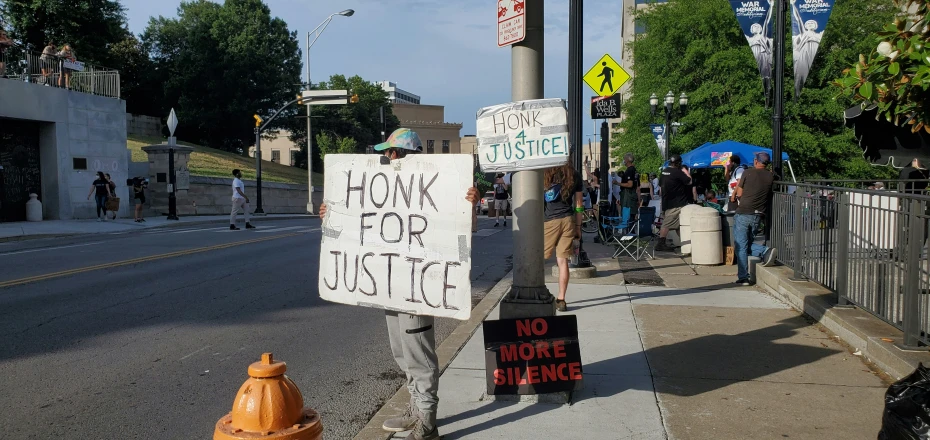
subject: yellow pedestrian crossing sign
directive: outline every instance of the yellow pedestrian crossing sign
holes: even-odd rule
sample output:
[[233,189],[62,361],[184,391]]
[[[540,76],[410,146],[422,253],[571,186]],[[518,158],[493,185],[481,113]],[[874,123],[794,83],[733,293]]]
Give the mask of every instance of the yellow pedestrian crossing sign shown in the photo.
[[612,96],[617,93],[624,84],[630,79],[630,75],[607,53],[582,77],[584,81],[597,95],[607,97]]

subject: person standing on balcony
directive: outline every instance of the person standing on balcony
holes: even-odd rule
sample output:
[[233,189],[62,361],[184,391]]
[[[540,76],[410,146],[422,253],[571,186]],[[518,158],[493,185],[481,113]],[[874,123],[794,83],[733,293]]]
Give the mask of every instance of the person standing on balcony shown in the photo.
[[58,85],[60,87],[65,87],[70,90],[71,86],[70,82],[73,69],[65,67],[63,63],[66,61],[72,62],[76,61],[73,50],[69,44],[65,44],[60,52],[57,53],[61,63],[61,75],[59,76]]
[[764,152],[757,152],[754,157],[753,168],[745,170],[735,190],[735,194],[738,204],[735,213],[734,226],[735,255],[738,271],[736,284],[747,286],[752,284],[749,276],[748,259],[749,255],[761,255],[763,266],[768,266],[774,263],[777,249],[753,243],[754,238],[759,232],[762,221],[766,218],[773,193],[774,173],[766,168],[770,162],[770,156]]
[[6,70],[5,72],[6,64],[6,50],[10,48],[13,44],[12,39],[9,38],[4,29],[0,26],[0,78],[6,77]]
[[[50,86],[54,81],[54,75],[56,71],[57,64],[56,47],[54,42],[50,41],[43,51],[40,57],[41,70],[43,79],[43,83],[47,86]],[[50,83],[49,77],[53,77],[53,79]]]

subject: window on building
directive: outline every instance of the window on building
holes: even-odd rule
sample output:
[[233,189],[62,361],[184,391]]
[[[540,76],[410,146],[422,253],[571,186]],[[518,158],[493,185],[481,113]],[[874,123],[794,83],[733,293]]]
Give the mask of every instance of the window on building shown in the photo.
[[280,163],[281,157],[280,150],[272,150],[271,159],[272,163]]
[[442,143],[442,153],[446,154],[450,153],[450,141],[448,140],[443,140]]
[[434,154],[434,147],[435,141],[433,140],[428,140],[427,143],[427,154]]
[[297,166],[297,162],[299,153],[299,150],[291,150],[290,153],[290,166]]
[[77,157],[73,158],[73,169],[76,170],[87,170],[87,159],[85,158],[75,158]]

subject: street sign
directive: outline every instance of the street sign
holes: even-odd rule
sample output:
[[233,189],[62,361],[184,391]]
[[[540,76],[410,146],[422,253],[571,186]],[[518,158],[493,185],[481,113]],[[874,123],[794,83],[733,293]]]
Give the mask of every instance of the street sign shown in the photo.
[[630,79],[630,75],[608,54],[605,54],[583,77],[584,82],[599,96],[610,97],[617,93],[624,84]]
[[540,99],[520,101],[486,107],[478,111],[476,124],[479,162],[482,172],[502,172],[541,169],[562,165],[567,162],[569,153],[567,113],[564,99]]
[[614,95],[609,97],[602,97],[600,96],[591,98],[591,118],[594,119],[620,118],[621,100],[620,95]]
[[524,40],[525,36],[525,0],[498,0],[497,10],[498,24],[498,46],[502,47],[518,43]]
[[169,130],[170,136],[173,137],[178,123],[178,118],[177,120],[176,113],[172,107],[168,118],[167,123]]

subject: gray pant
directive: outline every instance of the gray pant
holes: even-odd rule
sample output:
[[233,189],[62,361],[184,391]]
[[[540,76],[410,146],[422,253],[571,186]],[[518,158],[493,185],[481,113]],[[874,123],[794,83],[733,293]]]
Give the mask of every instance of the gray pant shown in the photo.
[[434,317],[416,315],[387,311],[386,318],[392,354],[399,367],[406,373],[406,385],[411,396],[411,403],[420,413],[422,419],[428,426],[435,426],[438,401],[438,389],[439,373],[438,360],[435,347]]
[[249,215],[250,208],[249,203],[247,203],[245,198],[237,198],[233,197],[232,200],[232,206],[230,218],[230,224],[235,224],[237,219],[237,215],[240,210],[243,212],[246,224],[250,222],[250,213]]

